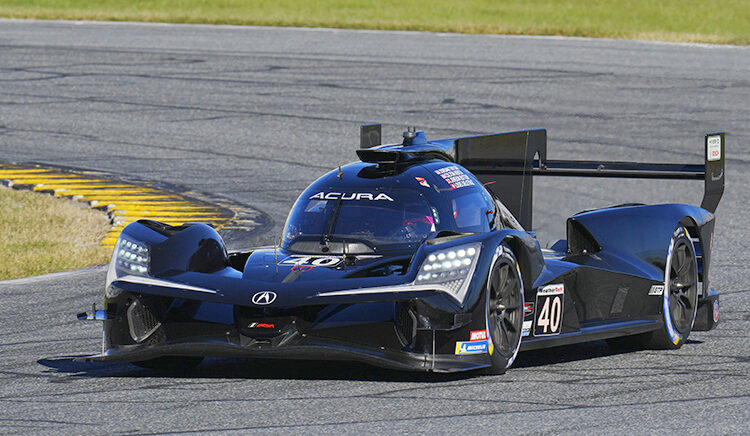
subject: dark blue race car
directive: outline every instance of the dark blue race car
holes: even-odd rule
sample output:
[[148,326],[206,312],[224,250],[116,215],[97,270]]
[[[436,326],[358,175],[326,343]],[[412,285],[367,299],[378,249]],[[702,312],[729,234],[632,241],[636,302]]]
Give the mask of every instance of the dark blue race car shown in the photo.
[[[402,144],[380,145],[380,125],[362,126],[360,161],[335,169],[310,185],[299,197],[288,216],[280,246],[228,254],[221,237],[210,226],[199,224],[172,226],[144,219],[126,226],[119,237],[107,275],[103,310],[79,314],[80,319],[104,320],[103,354],[84,358],[93,361],[128,361],[144,367],[184,367],[198,364],[204,356],[225,356],[282,359],[358,360],[395,369],[447,372],[481,369],[503,374],[520,351],[604,339],[618,348],[679,348],[693,330],[711,330],[718,321],[718,293],[708,286],[715,211],[724,190],[724,133],[705,135],[705,163],[692,165],[547,160],[545,129],[428,141],[422,131],[406,131]],[[617,177],[704,180],[705,192],[701,207],[679,204],[625,204],[581,212],[567,219],[567,238],[543,250],[530,230],[534,176]]]

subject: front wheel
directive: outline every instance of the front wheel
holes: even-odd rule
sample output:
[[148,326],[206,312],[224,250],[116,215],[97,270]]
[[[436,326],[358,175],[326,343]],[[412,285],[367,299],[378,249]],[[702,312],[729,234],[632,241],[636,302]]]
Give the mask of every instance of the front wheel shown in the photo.
[[488,330],[488,351],[490,355],[491,365],[487,372],[494,374],[503,374],[512,364],[519,350],[522,336],[524,297],[523,284],[519,266],[511,250],[503,244],[499,249],[489,274],[486,293],[486,323]]

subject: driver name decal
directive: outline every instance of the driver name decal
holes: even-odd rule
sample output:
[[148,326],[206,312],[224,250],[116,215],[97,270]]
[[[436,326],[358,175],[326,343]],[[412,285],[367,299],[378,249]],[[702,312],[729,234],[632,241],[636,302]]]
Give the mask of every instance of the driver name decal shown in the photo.
[[384,193],[380,193],[376,195],[372,193],[350,193],[330,192],[328,193],[320,192],[310,197],[309,199],[330,200],[362,200],[379,201],[384,200],[393,202],[394,201],[391,197]]
[[434,171],[435,173],[444,179],[451,188],[451,190],[463,187],[475,185],[468,175],[462,171],[457,165],[450,165]]

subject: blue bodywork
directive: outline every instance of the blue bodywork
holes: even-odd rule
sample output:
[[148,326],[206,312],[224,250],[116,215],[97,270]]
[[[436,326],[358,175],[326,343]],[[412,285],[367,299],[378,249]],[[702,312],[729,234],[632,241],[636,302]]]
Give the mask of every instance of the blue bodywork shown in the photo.
[[[234,356],[302,359],[352,359],[400,369],[439,371],[461,371],[491,366],[492,347],[467,347],[465,342],[479,340],[488,331],[487,304],[488,277],[498,256],[508,249],[517,261],[525,305],[521,350],[644,333],[664,328],[663,297],[656,292],[665,285],[665,264],[676,229],[684,229],[694,242],[701,287],[699,316],[694,328],[711,329],[716,322],[700,312],[718,301],[718,295],[709,291],[708,280],[714,215],[703,208],[680,204],[618,206],[578,213],[567,220],[568,238],[546,251],[513,217],[511,212],[464,167],[452,161],[462,150],[469,150],[461,138],[428,142],[422,132],[410,132],[402,144],[359,151],[361,161],[325,174],[300,195],[296,209],[309,213],[316,198],[332,210],[325,234],[313,239],[293,225],[294,208],[281,246],[228,254],[218,232],[204,224],[175,227],[149,221],[134,222],[124,229],[113,256],[105,289],[104,353],[88,359],[139,361],[165,356]],[[400,190],[414,190],[432,209],[431,215],[420,219],[434,228],[425,237],[416,241],[405,236],[401,244],[378,244],[337,238],[332,231],[343,197],[371,206],[381,193],[383,205],[395,200]],[[467,247],[478,247],[462,285],[420,285],[431,254],[465,252]],[[466,192],[476,192],[478,224],[469,232],[461,231],[456,200]],[[442,176],[444,168],[459,177]]]

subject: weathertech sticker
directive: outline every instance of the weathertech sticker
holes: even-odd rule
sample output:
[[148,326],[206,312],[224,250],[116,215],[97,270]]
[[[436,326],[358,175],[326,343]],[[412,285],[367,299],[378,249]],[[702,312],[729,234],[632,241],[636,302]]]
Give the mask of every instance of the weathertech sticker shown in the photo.
[[713,135],[708,137],[707,142],[707,160],[712,161],[721,160],[721,135]]
[[453,166],[448,166],[435,171],[435,173],[444,179],[452,189],[475,185],[468,175],[461,170],[458,166],[452,165]]
[[556,335],[560,333],[562,325],[562,321],[564,294],[564,284],[554,284],[548,285],[538,289],[536,305],[537,312],[535,320],[534,336],[539,336]]
[[475,354],[487,353],[488,349],[488,345],[486,339],[481,341],[456,342],[455,355]]

